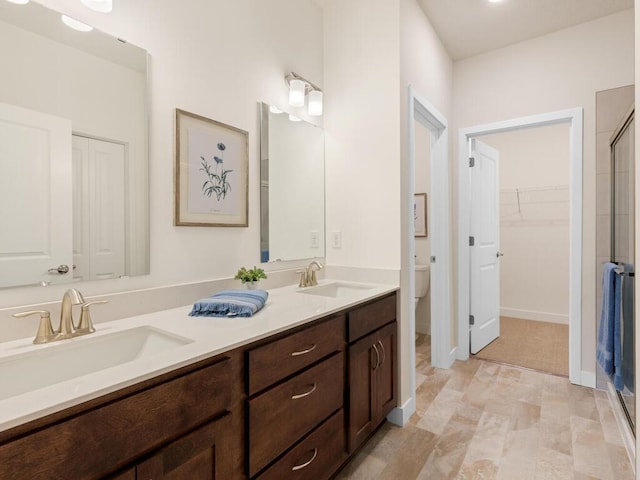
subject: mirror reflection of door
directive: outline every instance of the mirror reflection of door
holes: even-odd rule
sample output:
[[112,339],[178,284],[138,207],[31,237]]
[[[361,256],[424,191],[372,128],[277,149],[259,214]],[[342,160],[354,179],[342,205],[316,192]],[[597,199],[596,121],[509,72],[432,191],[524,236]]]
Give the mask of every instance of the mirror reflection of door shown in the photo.
[[60,265],[71,266],[71,161],[71,120],[8,104],[0,103],[0,189],[3,199],[0,203],[0,219],[3,233],[0,238],[0,287],[58,281],[70,278],[70,273],[60,274],[53,270]]
[[94,280],[120,277],[125,274],[125,148],[122,144],[73,135],[73,238],[74,280]]

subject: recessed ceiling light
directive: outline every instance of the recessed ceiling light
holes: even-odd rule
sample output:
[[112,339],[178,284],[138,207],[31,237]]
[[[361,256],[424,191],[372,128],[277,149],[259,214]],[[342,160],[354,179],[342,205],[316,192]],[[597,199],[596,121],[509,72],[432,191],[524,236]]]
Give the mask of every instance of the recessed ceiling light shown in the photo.
[[93,27],[67,16],[63,14],[61,18],[64,24],[73,29],[82,32],[88,32],[94,29]]
[[487,0],[491,3],[498,3],[502,1],[503,0]]
[[8,1],[15,4],[24,5],[30,2],[28,1],[30,0],[6,0]]

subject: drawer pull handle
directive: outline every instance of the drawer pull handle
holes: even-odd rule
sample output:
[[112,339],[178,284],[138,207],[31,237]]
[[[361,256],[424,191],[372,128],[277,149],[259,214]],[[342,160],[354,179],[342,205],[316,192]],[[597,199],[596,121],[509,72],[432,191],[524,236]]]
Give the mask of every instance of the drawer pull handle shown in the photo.
[[316,383],[314,383],[309,391],[306,392],[301,394],[297,394],[292,396],[291,399],[294,400],[300,399],[312,394],[316,389],[317,387]]
[[380,365],[381,364],[380,359],[380,354],[378,349],[376,345],[374,343],[372,346],[375,352],[376,356],[376,363],[373,367],[373,370],[376,370]]
[[380,345],[382,352],[382,360],[380,363],[380,365],[384,364],[384,363],[386,359],[386,354],[385,349],[383,344],[379,339],[378,344]]
[[298,471],[310,465],[316,458],[318,453],[318,449],[314,448],[313,454],[311,458],[311,459],[306,462],[299,465],[296,465],[292,467],[292,471]]
[[317,345],[316,344],[312,344],[309,348],[304,350],[298,351],[291,353],[292,358],[293,357],[297,356],[304,355],[311,352],[311,351],[315,350],[315,349]]

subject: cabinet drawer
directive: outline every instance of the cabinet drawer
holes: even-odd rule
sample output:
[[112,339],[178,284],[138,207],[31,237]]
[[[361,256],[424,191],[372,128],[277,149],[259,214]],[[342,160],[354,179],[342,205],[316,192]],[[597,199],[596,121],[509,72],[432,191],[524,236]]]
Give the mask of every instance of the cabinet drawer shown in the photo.
[[323,358],[334,352],[344,350],[344,343],[345,315],[340,316],[259,347],[248,352],[248,394],[252,395]]
[[117,400],[0,446],[0,478],[24,478],[35,479],[72,478],[76,480],[99,477],[105,473],[123,467],[143,452],[147,452],[191,429],[206,420],[230,408],[230,380],[231,362],[227,357],[212,365],[132,395]]
[[344,411],[340,410],[303,440],[294,447],[283,457],[257,478],[261,480],[304,480],[308,479],[323,480],[330,478],[332,474],[346,458],[346,447],[344,425]]
[[313,429],[331,414],[341,408],[343,403],[344,367],[344,354],[340,352],[289,380],[269,390],[249,401],[249,471],[251,478],[284,451]]
[[389,296],[360,308],[356,309],[348,313],[348,341],[352,342],[373,331],[395,320],[396,318],[396,311],[397,305],[396,294]]

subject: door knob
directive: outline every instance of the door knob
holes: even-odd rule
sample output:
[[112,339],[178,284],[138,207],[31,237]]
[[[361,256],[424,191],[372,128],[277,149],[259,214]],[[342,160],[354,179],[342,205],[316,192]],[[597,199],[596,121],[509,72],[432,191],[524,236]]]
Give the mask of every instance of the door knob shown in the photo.
[[496,257],[499,258],[503,256],[504,255],[503,253],[498,251],[496,254]]
[[53,268],[48,269],[49,274],[50,273],[67,274],[69,271],[69,266],[63,264]]

